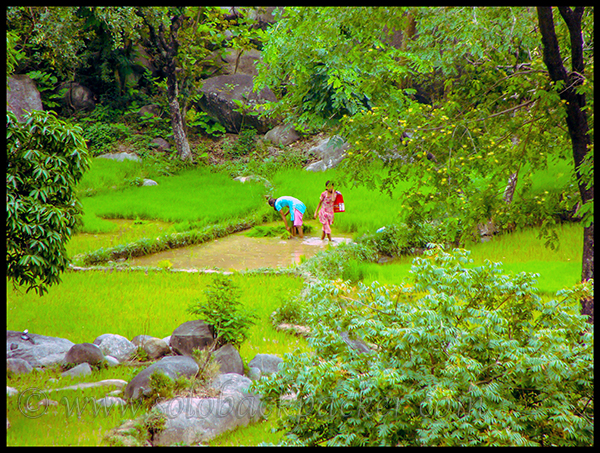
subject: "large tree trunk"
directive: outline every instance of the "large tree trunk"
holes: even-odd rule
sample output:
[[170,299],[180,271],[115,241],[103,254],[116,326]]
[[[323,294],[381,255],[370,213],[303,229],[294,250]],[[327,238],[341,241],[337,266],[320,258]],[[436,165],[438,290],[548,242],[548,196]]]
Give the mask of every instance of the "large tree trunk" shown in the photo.
[[[537,7],[538,18],[542,39],[544,61],[548,69],[551,79],[556,82],[563,81],[565,89],[559,92],[560,98],[566,101],[567,121],[568,130],[571,138],[573,155],[577,180],[581,197],[582,203],[593,202],[594,194],[593,183],[588,188],[580,172],[580,166],[584,161],[588,153],[590,142],[588,121],[585,109],[586,102],[585,95],[577,93],[576,88],[582,84],[584,79],[583,40],[581,25],[581,19],[584,11],[584,7],[577,7],[573,10],[567,7],[559,7],[560,14],[568,26],[571,44],[572,72],[568,73],[563,64],[555,31],[553,19],[552,7]],[[582,282],[593,278],[593,258],[594,246],[593,219],[591,224],[584,228],[584,233],[582,267]],[[582,313],[588,315],[589,321],[593,324],[593,299],[582,301]]]
[[175,74],[170,74],[167,78],[167,91],[170,110],[171,122],[176,148],[178,151],[181,160],[192,160],[192,155],[184,126],[180,106],[178,100],[178,83]]
[[164,70],[167,76],[167,95],[169,103],[171,121],[175,142],[179,155],[182,160],[192,160],[192,156],[184,125],[178,98],[179,94],[178,89],[177,75],[178,69],[176,61],[179,47],[178,33],[185,19],[185,15],[182,11],[171,18],[171,24],[168,32],[168,36],[165,35],[165,30],[162,22],[156,26],[150,18],[145,15],[144,8],[138,7],[137,14],[144,20],[148,27],[151,40],[154,45],[159,51],[159,58],[164,65]]

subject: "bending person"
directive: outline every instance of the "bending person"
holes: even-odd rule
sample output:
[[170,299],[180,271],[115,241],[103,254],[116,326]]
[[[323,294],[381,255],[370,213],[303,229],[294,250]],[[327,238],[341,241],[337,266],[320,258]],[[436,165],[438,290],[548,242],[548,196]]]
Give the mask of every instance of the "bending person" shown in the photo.
[[[287,231],[289,231],[293,238],[297,234],[303,239],[303,215],[307,207],[299,200],[290,196],[283,196],[276,199],[270,197],[267,203],[279,212],[284,222]],[[292,225],[288,226],[286,217],[289,212]]]

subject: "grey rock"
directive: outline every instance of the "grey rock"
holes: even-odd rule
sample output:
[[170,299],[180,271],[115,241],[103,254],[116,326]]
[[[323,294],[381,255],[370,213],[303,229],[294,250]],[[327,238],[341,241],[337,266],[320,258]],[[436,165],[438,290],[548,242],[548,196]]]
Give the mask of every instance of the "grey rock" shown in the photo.
[[130,359],[137,349],[133,343],[123,336],[115,334],[103,334],[94,340],[94,344],[98,345],[103,354],[112,356],[121,362]]
[[242,102],[245,106],[252,106],[269,101],[274,103],[277,99],[270,89],[266,88],[258,92],[254,92],[253,75],[235,73],[230,75],[222,75],[205,79],[201,90],[203,94],[198,103],[199,107],[212,118],[225,127],[229,133],[239,133],[243,127],[255,129],[258,133],[263,134],[274,126],[273,121],[259,118],[253,115],[239,113],[239,107],[236,101]]
[[162,372],[167,376],[175,380],[182,375],[189,378],[194,376],[198,373],[199,368],[195,361],[191,357],[183,356],[172,356],[165,357],[138,373],[127,385],[124,391],[124,397],[127,399],[132,399],[136,400],[150,392],[150,388],[149,384],[151,375],[155,372]]
[[155,437],[154,445],[166,446],[176,444],[183,444],[190,445],[208,441],[222,433],[258,420],[264,416],[264,409],[261,404],[258,396],[251,394],[247,390],[252,380],[235,373],[219,375],[211,385],[212,388],[220,390],[221,394],[217,397],[211,398],[177,398],[165,401],[155,406],[158,410],[166,416],[165,428]]
[[253,367],[258,369],[262,375],[267,375],[275,373],[279,371],[279,366],[284,360],[278,356],[271,354],[257,354],[248,364],[249,367]]
[[25,360],[34,368],[44,367],[62,363],[67,353],[74,343],[66,339],[29,333],[29,341],[22,338],[22,332],[12,331],[7,331],[7,359],[18,358]]
[[25,374],[33,372],[33,367],[27,361],[22,359],[15,358],[13,359],[7,359],[7,370],[12,372],[16,374]]
[[214,359],[220,364],[220,373],[235,373],[243,375],[244,369],[243,361],[237,349],[232,344],[226,344],[215,351],[213,354]]
[[314,147],[309,150],[309,154],[315,155],[320,160],[311,164],[304,169],[315,172],[324,171],[337,166],[346,157],[346,150],[350,147],[340,136],[335,136],[330,138],[326,138],[320,142]]
[[270,130],[265,134],[264,138],[269,141],[275,145],[286,146],[300,139],[300,137],[296,131],[292,126],[286,125],[279,125],[274,128]]
[[170,339],[170,346],[177,354],[191,356],[194,349],[204,349],[211,346],[214,340],[212,330],[207,324],[200,320],[196,320],[186,322],[177,327],[173,332]]
[[96,344],[90,343],[80,343],[72,346],[65,356],[64,362],[68,364],[73,364],[88,363],[91,365],[97,364],[104,361],[105,359],[104,355],[101,350]]
[[84,376],[92,374],[92,370],[89,364],[87,363],[81,363],[73,368],[62,373],[61,374],[62,377],[73,377]]
[[7,109],[13,112],[19,121],[23,121],[23,114],[25,111],[30,112],[34,110],[43,110],[43,106],[41,101],[41,97],[34,81],[28,76],[23,74],[21,75],[14,75],[7,79]]

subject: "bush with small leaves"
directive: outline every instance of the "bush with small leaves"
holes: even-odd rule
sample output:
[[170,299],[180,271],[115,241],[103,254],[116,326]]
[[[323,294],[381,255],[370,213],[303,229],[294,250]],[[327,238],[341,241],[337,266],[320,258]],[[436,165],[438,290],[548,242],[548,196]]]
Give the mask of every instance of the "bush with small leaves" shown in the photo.
[[204,298],[196,301],[187,311],[196,315],[207,324],[211,326],[215,337],[216,343],[220,345],[231,344],[237,347],[243,343],[246,339],[249,328],[255,323],[256,315],[250,310],[243,307],[240,301],[240,293],[239,288],[230,277],[220,274],[215,274],[213,280],[204,291]]
[[[479,267],[469,266],[468,251],[456,249],[449,253],[437,245],[412,262],[412,282],[388,287],[377,284],[352,286],[340,280],[313,285],[307,300],[311,353],[288,353],[279,372],[254,383],[252,388],[266,404],[281,407],[283,395],[294,393],[298,396],[285,407],[280,420],[280,429],[286,433],[283,443],[306,445],[480,446],[491,445],[520,446],[580,446],[593,444],[593,355],[594,341],[593,328],[579,312],[579,299],[591,296],[593,281],[557,293],[557,300],[544,301],[536,293],[534,274],[506,275],[498,263],[487,262]],[[361,340],[369,349],[357,347],[353,340]]]

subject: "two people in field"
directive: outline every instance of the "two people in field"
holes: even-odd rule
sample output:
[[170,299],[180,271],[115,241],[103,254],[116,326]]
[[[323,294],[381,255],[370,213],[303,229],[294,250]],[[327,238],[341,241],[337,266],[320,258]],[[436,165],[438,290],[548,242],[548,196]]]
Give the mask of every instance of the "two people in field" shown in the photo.
[[[296,234],[303,239],[303,216],[306,210],[306,206],[299,200],[290,196],[284,196],[277,198],[268,198],[268,204],[280,213],[285,225],[287,231],[289,231],[293,238]],[[331,228],[334,218],[334,203],[337,195],[332,181],[327,181],[325,185],[327,189],[321,193],[319,203],[313,217],[318,218],[322,225],[322,234],[321,238],[323,241],[326,235],[331,242]],[[287,216],[289,212],[292,225],[288,227]]]

